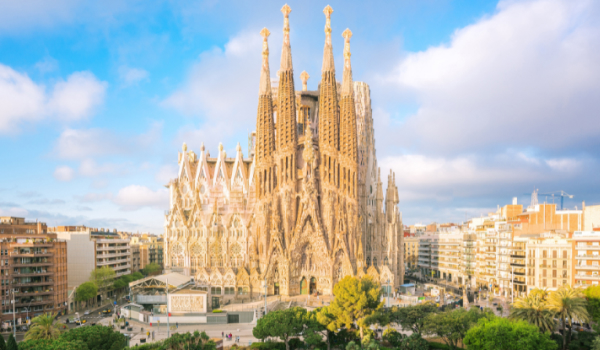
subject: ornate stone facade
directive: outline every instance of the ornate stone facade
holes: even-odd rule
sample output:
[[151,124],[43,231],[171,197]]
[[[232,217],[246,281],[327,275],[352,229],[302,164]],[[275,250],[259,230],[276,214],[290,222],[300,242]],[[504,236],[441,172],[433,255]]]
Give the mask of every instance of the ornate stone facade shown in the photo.
[[302,73],[303,91],[295,91],[289,32],[290,8],[286,5],[282,10],[284,17],[284,40],[277,82],[271,82],[269,65],[268,30],[263,28],[263,61],[260,81],[256,131],[248,158],[244,158],[239,143],[234,157],[228,157],[221,144],[215,158],[202,146],[198,156],[184,145],[178,160],[179,176],[170,182],[170,210],[166,213],[165,230],[165,264],[167,269],[180,270],[193,276],[214,295],[237,296],[263,292],[266,279],[269,294],[296,295],[317,291],[330,295],[337,281],[347,275],[360,276],[370,274],[384,285],[399,286],[404,272],[402,243],[403,235],[401,215],[398,210],[398,194],[393,173],[389,175],[385,200],[376,158],[374,133],[368,84],[353,81],[350,60],[350,30],[345,31],[343,84],[336,82],[330,23],[332,9],[328,5],[324,11],[326,16],[324,57],[319,91],[307,91],[308,74]]

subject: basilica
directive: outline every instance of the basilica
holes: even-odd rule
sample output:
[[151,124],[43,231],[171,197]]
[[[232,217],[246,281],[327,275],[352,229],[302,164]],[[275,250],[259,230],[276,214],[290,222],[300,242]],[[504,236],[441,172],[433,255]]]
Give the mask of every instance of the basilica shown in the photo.
[[307,91],[308,73],[301,72],[302,91],[295,91],[290,38],[289,16],[291,9],[286,4],[281,10],[284,16],[282,53],[277,78],[272,81],[269,64],[268,29],[263,29],[262,62],[256,118],[256,131],[251,134],[248,155],[244,155],[239,143],[235,155],[228,156],[221,143],[213,156],[202,144],[199,154],[187,149],[186,144],[178,155],[179,176],[169,183],[170,207],[165,216],[165,269],[193,277],[196,284],[217,298],[232,299],[264,293],[265,283],[269,295],[332,294],[334,285],[345,276],[371,276],[392,292],[403,280],[403,228],[394,173],[388,173],[385,192],[377,162],[369,85],[352,80],[350,41],[352,34],[347,28],[341,35],[345,38],[342,83],[336,80],[330,21],[333,8],[326,6],[325,42],[320,84],[317,91]]

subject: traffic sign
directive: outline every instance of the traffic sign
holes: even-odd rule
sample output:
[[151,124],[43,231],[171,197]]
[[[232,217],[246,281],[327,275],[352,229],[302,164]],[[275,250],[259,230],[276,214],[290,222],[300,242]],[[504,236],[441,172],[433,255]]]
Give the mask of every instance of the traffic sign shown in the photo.
[[115,304],[113,305],[117,305],[117,301],[112,302]]

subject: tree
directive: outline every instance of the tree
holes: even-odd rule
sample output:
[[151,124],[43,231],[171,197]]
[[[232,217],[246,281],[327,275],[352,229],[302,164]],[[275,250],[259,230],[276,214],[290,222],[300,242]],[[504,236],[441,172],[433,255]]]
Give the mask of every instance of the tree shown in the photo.
[[429,344],[426,340],[422,338],[420,334],[414,333],[412,335],[403,337],[398,347],[399,349],[408,350],[427,350],[430,348]]
[[534,288],[527,294],[530,296],[535,296],[539,297],[542,301],[547,301],[549,294],[549,292],[545,289],[538,288]]
[[[587,302],[580,290],[574,289],[569,285],[563,285],[556,291],[550,294],[548,301],[549,309],[554,312],[561,322],[563,338],[563,350],[566,350],[571,338],[572,321],[588,322],[590,317],[587,311]],[[568,333],[565,334],[567,321],[569,325]]]
[[587,310],[589,315],[594,322],[599,323],[600,321],[600,285],[593,285],[582,291],[587,299]]
[[496,317],[486,317],[479,320],[477,325],[470,329],[466,334],[464,339],[464,343],[469,350],[503,350],[508,349],[531,350],[553,350],[557,349],[557,344],[551,338],[549,333],[541,333],[537,327],[525,321],[511,321],[504,318]]
[[127,344],[127,341],[124,335],[119,332],[115,332],[112,328],[99,325],[92,327],[83,327],[71,329],[60,336],[60,340],[71,342],[80,341],[86,343],[88,350],[120,350],[125,348]]
[[76,296],[75,300],[78,302],[87,301],[93,298],[95,298],[98,292],[98,287],[92,282],[87,281],[83,283],[77,287],[76,292]]
[[3,336],[0,335],[0,350],[6,350],[7,348],[6,342],[5,341],[3,337]]
[[335,320],[335,329],[345,327],[349,329],[355,328],[355,324],[359,327],[361,341],[364,336],[364,330],[368,325],[368,317],[371,316],[382,308],[384,302],[379,302],[381,291],[380,285],[372,280],[368,275],[360,279],[350,276],[346,276],[334,286],[334,294],[335,298],[329,307],[329,311]]
[[480,319],[487,316],[492,317],[490,313],[481,312],[476,308],[472,308],[468,311],[462,308],[452,310],[443,312],[436,314],[431,314],[427,317],[423,327],[423,333],[436,335],[443,339],[446,344],[452,349],[456,349],[459,343],[465,336],[468,330]]
[[13,333],[10,333],[7,343],[7,350],[19,350],[15,339],[13,336]]
[[58,339],[52,340],[46,340],[34,340],[24,341],[19,344],[19,350],[90,350],[85,343],[81,341],[70,342]]
[[306,309],[299,307],[289,308],[289,309],[273,311],[258,320],[257,325],[253,330],[253,335],[260,339],[264,339],[268,336],[280,338],[286,344],[286,350],[289,350],[289,341],[291,337],[299,336],[305,327],[304,325],[306,320],[308,319]]
[[324,340],[328,350],[331,348],[330,339],[332,335],[336,330],[335,320],[328,307],[323,307],[316,309],[307,314],[306,330],[304,335],[304,339],[307,344],[316,346]]
[[415,333],[421,334],[424,322],[427,316],[438,311],[434,303],[430,302],[426,302],[424,303],[406,307],[392,307],[390,314],[390,322],[401,326],[403,330],[410,330]]
[[538,293],[517,299],[510,310],[509,319],[514,320],[521,320],[526,321],[538,327],[542,333],[548,332],[552,333],[554,331],[555,327],[554,313],[548,308],[547,301],[546,303]]
[[25,336],[25,340],[53,339],[57,339],[60,335],[61,332],[60,329],[63,325],[59,323],[54,323],[56,313],[52,314],[50,313],[46,313],[32,319],[32,323],[31,327],[27,332]]
[[[133,281],[138,280],[144,278],[144,276],[141,272],[137,271],[135,272],[131,275],[133,279]],[[160,270],[160,267],[159,268]]]
[[[384,340],[390,344],[395,348],[396,348],[400,347],[404,337],[405,336],[392,328],[387,328],[383,333],[383,340]],[[416,334],[418,333],[413,333]]]
[[161,270],[161,266],[156,263],[152,262],[145,266],[142,270],[144,275],[148,276],[149,275]]
[[98,288],[98,289],[102,291],[106,290],[111,287],[116,274],[114,270],[108,266],[104,266],[104,267],[93,269],[90,276],[90,281],[94,283]]

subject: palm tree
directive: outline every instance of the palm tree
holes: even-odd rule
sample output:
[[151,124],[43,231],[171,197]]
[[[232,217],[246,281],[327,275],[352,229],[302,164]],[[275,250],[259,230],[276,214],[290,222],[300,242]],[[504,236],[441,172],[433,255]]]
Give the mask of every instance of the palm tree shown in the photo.
[[545,302],[547,300],[549,293],[544,287],[544,289],[540,288],[534,288],[529,292],[529,296],[538,296],[541,300]]
[[46,313],[32,319],[32,325],[28,332],[26,333],[25,340],[52,339],[57,339],[61,333],[59,329],[63,327],[63,324],[59,323],[53,323],[57,313]]
[[551,334],[555,328],[554,313],[548,309],[548,305],[539,294],[530,294],[529,296],[517,299],[510,309],[509,319],[519,320],[523,320],[537,326],[541,332],[549,331]]
[[[573,321],[588,322],[590,318],[587,309],[587,302],[581,290],[572,288],[570,285],[563,285],[556,291],[550,294],[548,301],[549,309],[554,312],[556,316],[562,321],[563,341],[563,349],[566,349],[571,339],[571,330]],[[568,336],[565,332],[565,328],[568,321],[569,325],[569,329]]]

